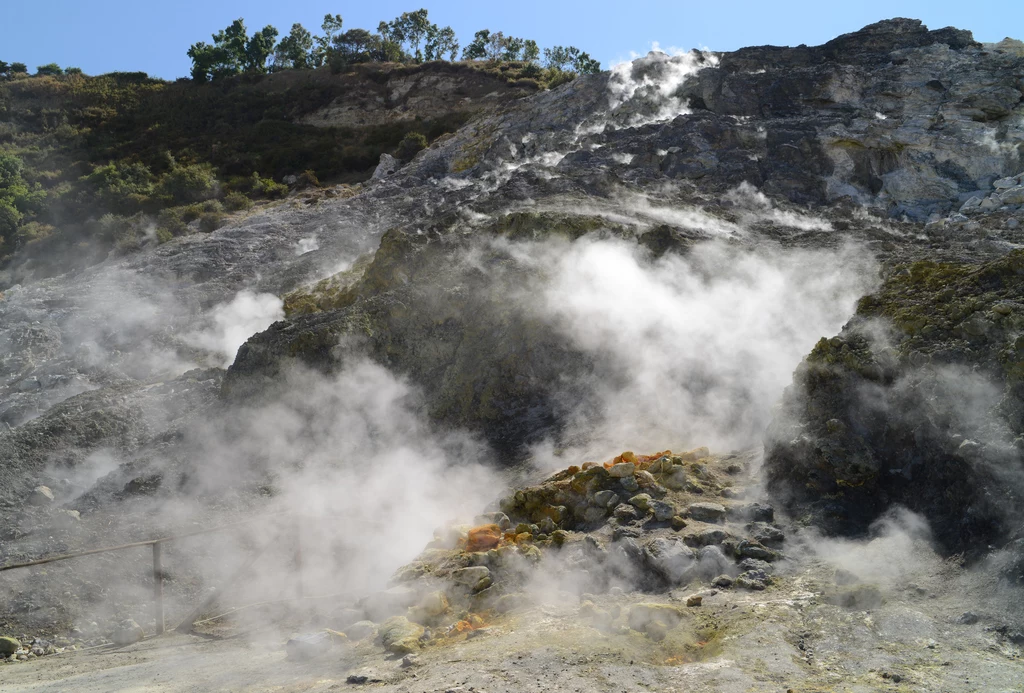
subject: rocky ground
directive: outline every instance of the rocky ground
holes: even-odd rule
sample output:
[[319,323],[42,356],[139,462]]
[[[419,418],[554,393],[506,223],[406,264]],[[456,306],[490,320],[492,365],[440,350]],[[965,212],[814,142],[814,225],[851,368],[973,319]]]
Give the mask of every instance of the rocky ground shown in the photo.
[[[266,564],[235,589],[229,606],[297,597],[295,543],[332,566],[394,552],[405,566],[354,586],[322,569],[310,599],[268,606],[204,624],[199,636],[168,636],[115,648],[55,653],[57,647],[102,645],[118,631],[151,633],[147,555],[125,553],[0,574],[0,624],[12,635],[2,680],[12,690],[119,690],[142,678],[161,688],[313,690],[364,684],[396,690],[646,689],[769,690],[1020,690],[1020,609],[1022,406],[1018,347],[1024,179],[1024,47],[1017,41],[978,45],[967,32],[894,19],[812,48],[752,48],[730,53],[660,54],[489,110],[397,170],[387,159],[373,181],[291,197],[208,234],[192,235],[45,280],[21,273],[0,299],[0,456],[0,564],[249,520],[241,539],[203,539],[168,551],[166,589],[174,623],[257,548],[267,544]],[[726,343],[693,324],[659,342],[658,328],[694,293],[685,294],[615,353],[589,348],[564,329],[574,300],[598,289],[565,293],[554,311],[532,300],[574,266],[550,261],[600,243],[640,269],[620,282],[625,295],[648,275],[664,285],[693,270],[701,288],[751,258],[837,263],[829,272],[847,283],[801,285],[789,300],[853,293],[838,320],[783,364],[789,389],[750,390],[780,337],[768,328],[730,355],[755,365],[741,376],[704,367]],[[728,439],[733,420],[748,426],[741,453],[606,454],[634,443],[607,439],[627,417],[666,426],[626,429],[650,450]],[[663,369],[632,391],[622,356],[660,351]],[[706,321],[746,310],[739,290],[701,314]],[[427,523],[469,511],[470,524],[447,523],[430,541]],[[319,513],[297,532],[276,513]],[[425,496],[442,496],[451,507],[423,509]]]
[[[478,519],[489,524],[444,529],[423,554],[396,574],[391,588],[322,610],[314,620],[266,612],[257,618],[231,618],[203,637],[172,634],[130,645],[63,649],[66,641],[25,643],[12,658],[40,662],[4,668],[5,688],[16,691],[120,689],[132,682],[168,690],[332,690],[360,686],[399,691],[515,691],[523,688],[593,690],[867,690],[1019,691],[1024,636],[1009,623],[993,585],[957,562],[943,561],[919,540],[896,534],[880,535],[856,556],[817,546],[806,532],[775,520],[771,506],[748,500],[756,455],[711,456],[706,449],[681,455],[623,456],[604,465],[560,472],[503,500],[502,506],[523,522],[517,526],[500,510]],[[301,628],[306,631],[288,638],[286,628]]]

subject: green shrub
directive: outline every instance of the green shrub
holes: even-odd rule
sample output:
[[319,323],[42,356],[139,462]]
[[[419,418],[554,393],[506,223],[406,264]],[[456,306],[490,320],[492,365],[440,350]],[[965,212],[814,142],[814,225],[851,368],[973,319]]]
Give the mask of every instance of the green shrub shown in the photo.
[[151,170],[143,164],[132,162],[113,162],[103,166],[97,167],[93,172],[81,179],[88,193],[103,207],[124,213],[131,213],[141,210],[148,202],[154,191]]
[[278,199],[286,197],[289,193],[289,189],[287,185],[280,183],[276,183],[272,178],[261,178],[258,172],[254,172],[251,177],[251,182],[250,182],[252,193],[257,196],[265,197],[269,199]]
[[187,222],[183,219],[182,208],[165,208],[159,212],[157,219],[158,238],[161,231],[173,236],[185,235],[188,231]]
[[322,187],[320,182],[315,172],[307,169],[298,178],[297,187],[301,188],[312,187]]
[[428,144],[426,137],[421,133],[417,132],[408,132],[401,141],[395,153],[396,158],[402,161],[410,161],[420,151],[426,148]]
[[227,195],[224,200],[224,207],[230,211],[244,211],[252,208],[254,204],[247,196],[239,192],[232,192]]
[[202,213],[206,214],[211,213],[222,213],[224,209],[223,205],[218,199],[204,201],[200,206]]
[[176,203],[182,203],[199,202],[217,197],[220,191],[220,187],[212,167],[207,164],[198,164],[182,166],[175,164],[162,178],[159,185],[159,193],[170,201]]
[[112,245],[119,250],[126,251],[137,249],[145,237],[145,227],[147,223],[145,217],[141,213],[130,216],[123,216],[112,214],[105,214],[100,219],[87,222],[86,229],[94,238]]
[[167,242],[173,239],[175,235],[173,232],[166,228],[158,227],[156,230],[156,239],[158,244],[162,244]]
[[199,227],[201,232],[209,233],[214,231],[224,225],[227,216],[221,212],[204,212],[199,218]]
[[548,88],[552,89],[572,81],[578,77],[576,73],[568,71],[558,70],[557,68],[549,69],[549,76],[547,84]]

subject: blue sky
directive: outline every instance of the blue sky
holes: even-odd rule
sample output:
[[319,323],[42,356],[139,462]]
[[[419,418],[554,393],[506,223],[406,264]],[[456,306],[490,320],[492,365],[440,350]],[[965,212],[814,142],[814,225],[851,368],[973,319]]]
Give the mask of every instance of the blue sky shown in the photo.
[[139,70],[168,79],[188,75],[190,62],[185,54],[190,44],[205,39],[240,16],[251,30],[271,23],[284,34],[295,21],[317,31],[325,12],[342,14],[346,28],[375,28],[380,20],[390,20],[404,11],[427,7],[434,22],[454,28],[464,46],[481,27],[537,40],[541,46],[573,44],[589,52],[605,66],[629,57],[631,51],[645,53],[655,41],[666,47],[730,50],[747,45],[773,44],[777,45],[818,44],[881,19],[897,16],[920,18],[932,29],[950,25],[972,30],[979,41],[997,41],[1008,35],[1024,40],[1024,1],[997,0],[979,4],[945,0],[900,1],[854,0],[846,3],[826,0],[785,2],[734,0],[674,0],[589,1],[519,0],[512,2],[437,0],[365,0],[361,2],[306,0],[285,3],[280,0],[92,0],[50,0],[42,5],[8,0],[0,13],[0,60],[25,62],[31,69],[49,62],[80,67],[91,75],[117,70]]

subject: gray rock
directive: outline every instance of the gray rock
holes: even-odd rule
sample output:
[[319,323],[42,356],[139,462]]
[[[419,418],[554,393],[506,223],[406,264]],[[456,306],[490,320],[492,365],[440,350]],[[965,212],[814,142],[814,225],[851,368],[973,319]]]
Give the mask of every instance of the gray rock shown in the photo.
[[482,566],[476,566],[456,570],[452,572],[450,578],[455,583],[469,588],[473,591],[479,591],[485,588],[491,584],[491,574],[489,568]]
[[999,194],[999,200],[1002,205],[1017,205],[1024,204],[1024,186],[1016,186],[1018,187],[1011,188]]
[[720,547],[712,545],[702,547],[697,553],[698,569],[699,577],[704,580],[712,580],[715,576],[735,572],[734,564],[725,555]]
[[649,508],[653,513],[656,520],[661,521],[669,521],[676,513],[676,509],[672,504],[662,501],[657,500],[650,503]]
[[734,582],[734,579],[728,575],[724,574],[716,577],[712,580],[712,585],[716,587],[724,588],[728,588],[732,586]]
[[631,522],[640,518],[642,515],[637,509],[631,505],[624,503],[615,506],[612,515],[621,522]]
[[979,210],[982,204],[984,198],[979,196],[969,198],[959,209],[960,214],[969,214]]
[[775,561],[779,556],[779,554],[755,542],[744,540],[739,543],[737,548],[738,552],[741,556],[765,561]]
[[382,153],[380,157],[379,162],[372,175],[372,180],[379,180],[387,177],[398,171],[402,164],[394,157],[386,153]]
[[608,490],[602,490],[594,494],[592,498],[593,505],[602,508],[613,508],[619,503],[619,496],[614,491]]
[[720,544],[730,536],[725,530],[718,528],[708,528],[700,531],[692,535],[694,543],[701,546],[714,545]]
[[748,525],[747,528],[752,538],[760,543],[770,547],[778,547],[785,541],[785,534],[782,529],[765,522],[753,522]]
[[633,463],[623,462],[611,466],[608,471],[610,477],[617,478],[633,477],[637,469]]
[[143,629],[136,621],[130,619],[121,622],[115,630],[110,635],[111,641],[116,645],[120,647],[127,646],[141,641],[145,636]]
[[511,526],[511,522],[508,516],[505,513],[498,511],[480,514],[475,520],[475,524],[479,525],[490,524],[497,524],[501,530],[508,530]]
[[735,580],[734,584],[739,587],[754,590],[764,590],[771,582],[771,577],[763,571],[757,570],[752,570],[741,573]]
[[377,627],[374,622],[367,620],[362,620],[351,624],[344,630],[345,634],[352,640],[360,640],[372,636],[376,633]]
[[725,517],[726,511],[722,505],[716,503],[706,502],[700,502],[689,505],[687,509],[688,516],[694,520],[706,522],[719,522]]
[[761,571],[768,575],[772,575],[774,572],[774,567],[769,563],[760,559],[750,558],[745,558],[739,562],[738,567],[741,572],[756,571]]
[[674,538],[656,538],[646,544],[643,548],[645,562],[650,568],[655,573],[670,585],[682,585],[689,581],[693,576],[696,560],[694,552],[680,539]]
[[46,486],[41,485],[34,488],[28,500],[31,505],[40,506],[50,505],[54,500],[54,495],[51,489]]

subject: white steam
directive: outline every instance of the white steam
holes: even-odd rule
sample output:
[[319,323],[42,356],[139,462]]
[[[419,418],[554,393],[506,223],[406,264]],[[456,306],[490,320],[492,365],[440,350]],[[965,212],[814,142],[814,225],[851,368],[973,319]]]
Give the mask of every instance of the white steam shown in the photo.
[[758,444],[782,390],[791,382],[794,369],[822,335],[835,334],[853,311],[855,301],[874,287],[877,275],[873,259],[855,248],[810,251],[740,250],[713,242],[700,245],[687,257],[670,254],[653,261],[635,244],[614,240],[583,239],[577,242],[513,247],[522,261],[537,268],[546,279],[524,298],[542,318],[551,322],[599,365],[588,388],[599,394],[598,413],[589,412],[576,423],[579,433],[574,439],[589,441],[594,453],[604,454],[623,449],[651,450],[707,444],[716,449]]
[[283,302],[279,297],[268,293],[257,294],[248,290],[241,290],[230,302],[218,305],[210,311],[207,328],[190,334],[186,338],[188,342],[197,347],[205,349],[220,355],[222,361],[218,365],[226,368],[232,363],[239,348],[254,334],[263,330],[284,317]]
[[[420,415],[418,390],[366,358],[352,358],[335,377],[298,369],[288,372],[283,393],[271,403],[235,412],[229,425],[217,421],[190,433],[201,463],[193,492],[201,496],[237,484],[239,477],[261,467],[270,475],[275,496],[264,513],[299,513],[306,569],[304,577],[308,591],[315,594],[362,593],[382,588],[394,570],[414,557],[431,539],[433,528],[462,518],[469,519],[504,489],[488,466],[489,455],[484,445],[461,431],[435,431]],[[264,566],[251,587],[263,595],[286,593],[296,575],[290,566]]]

